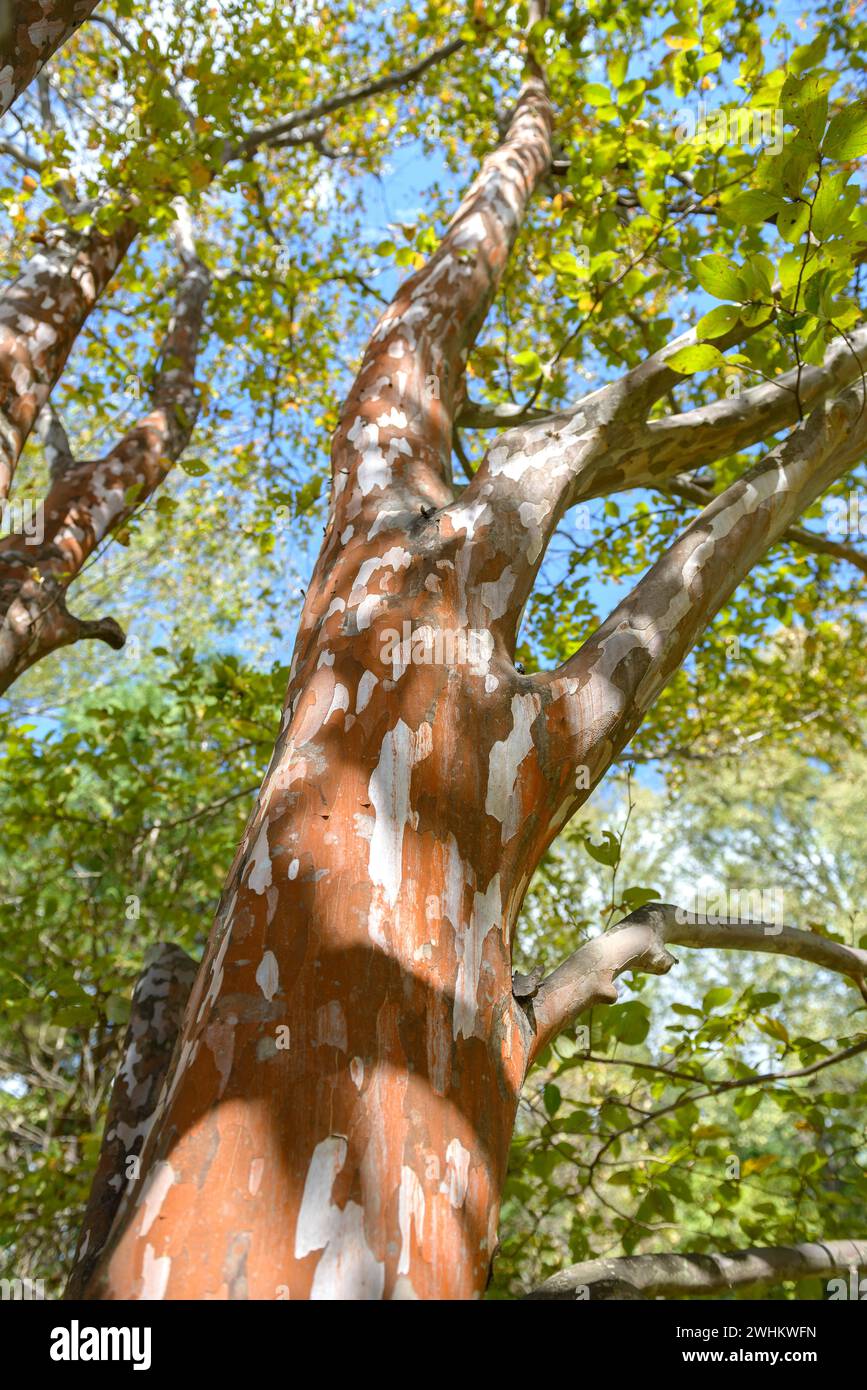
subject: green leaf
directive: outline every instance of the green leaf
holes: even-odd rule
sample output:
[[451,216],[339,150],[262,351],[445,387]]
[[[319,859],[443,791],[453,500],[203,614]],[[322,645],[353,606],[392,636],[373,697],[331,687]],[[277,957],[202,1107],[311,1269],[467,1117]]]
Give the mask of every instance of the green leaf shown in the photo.
[[543,1101],[544,1107],[549,1116],[555,1115],[562,1102],[562,1096],[558,1087],[554,1083],[549,1083],[545,1085],[543,1092]]
[[624,905],[630,912],[635,911],[651,902],[658,902],[660,898],[659,890],[638,886],[626,888],[622,900]]
[[701,287],[714,297],[723,300],[740,300],[743,296],[743,290],[738,269],[731,261],[719,254],[709,254],[692,265],[694,276]]
[[613,88],[618,89],[622,86],[628,67],[628,56],[624,51],[620,50],[609,59],[607,70],[607,74]]
[[759,225],[778,213],[785,205],[783,199],[775,194],[758,190],[748,190],[736,196],[724,204],[722,210],[727,217],[738,225]]
[[705,371],[725,364],[725,359],[722,353],[715,347],[707,343],[702,343],[682,348],[666,359],[666,364],[674,370],[685,375],[689,375],[699,371]]
[[702,1002],[702,1007],[705,1013],[709,1013],[718,1008],[722,1007],[733,995],[733,991],[730,987],[722,986],[718,986],[708,991],[704,996]]
[[695,329],[697,336],[704,340],[720,337],[732,329],[739,320],[739,312],[736,307],[729,305],[721,305],[708,312],[698,322]]
[[604,830],[603,835],[603,844],[594,844],[588,835],[584,837],[584,846],[587,852],[594,860],[608,867],[612,867],[620,861],[620,840],[611,830]]
[[631,1000],[623,1004],[611,1005],[605,1016],[604,1025],[607,1032],[625,1045],[636,1046],[643,1042],[648,1035],[650,1024],[649,1009],[640,1000]]
[[559,273],[582,278],[586,278],[589,273],[587,265],[583,264],[574,253],[567,251],[554,253],[551,258],[552,268]]
[[787,204],[777,217],[777,226],[781,236],[787,241],[794,244],[800,241],[807,229],[809,222],[809,206],[802,204]]
[[867,154],[867,104],[860,102],[838,113],[831,121],[825,136],[822,148],[825,155],[833,159],[846,160],[855,159]]
[[754,1091],[748,1090],[743,1092],[734,1100],[733,1108],[741,1120],[749,1119],[760,1106],[764,1098],[764,1092],[759,1089]]

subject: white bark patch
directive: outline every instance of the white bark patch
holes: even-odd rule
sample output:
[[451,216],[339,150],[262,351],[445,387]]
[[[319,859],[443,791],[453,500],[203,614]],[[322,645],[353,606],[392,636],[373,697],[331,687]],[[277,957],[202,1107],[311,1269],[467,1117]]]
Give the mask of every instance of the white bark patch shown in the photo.
[[364,1079],[364,1061],[359,1057],[353,1057],[349,1065],[350,1077],[357,1090],[360,1092],[362,1088]]
[[379,595],[373,594],[365,597],[354,611],[355,613],[356,627],[359,632],[368,629],[373,618],[385,605],[385,600]]
[[352,593],[365,590],[378,570],[389,567],[395,575],[399,570],[409,568],[412,558],[409,552],[399,547],[392,547],[380,557],[374,557],[363,562],[353,582]]
[[465,881],[464,865],[454,835],[450,833],[447,847],[445,869],[445,883],[443,901],[443,913],[456,931],[464,925],[463,904]]
[[251,1161],[248,1178],[248,1190],[250,1195],[255,1197],[259,1190],[264,1170],[264,1159],[260,1158],[256,1158]]
[[341,1136],[332,1135],[321,1141],[315,1148],[306,1177],[295,1237],[295,1257],[300,1260],[316,1250],[324,1248],[329,1238],[333,1223],[331,1216],[331,1191],[345,1161],[348,1142]]
[[141,1301],[159,1301],[163,1299],[168,1282],[171,1266],[171,1258],[167,1255],[156,1257],[153,1246],[149,1244],[145,1247],[142,1271],[142,1290],[140,1296]]
[[[570,420],[559,428],[554,436],[539,449],[531,453],[526,446],[519,452],[513,453],[507,446],[499,446],[488,454],[487,465],[491,476],[503,474],[512,481],[520,482],[526,472],[537,473],[549,481],[565,474],[577,472],[588,450],[595,440],[595,430],[587,428],[584,413],[577,412]],[[540,427],[530,437],[530,443],[534,437],[546,439],[550,432],[548,426]]]
[[504,615],[507,610],[510,596],[514,586],[516,577],[511,566],[506,566],[496,581],[484,582],[479,587],[480,598],[483,606],[488,609],[491,621],[495,621]]
[[448,515],[455,532],[465,531],[468,539],[472,539],[478,524],[485,519],[489,510],[488,503],[483,500],[476,500],[471,502],[457,505],[449,509]]
[[271,950],[266,950],[257,968],[255,976],[256,982],[265,998],[270,1002],[279,989],[279,971],[277,959]]
[[361,457],[357,472],[358,484],[363,497],[375,488],[386,489],[391,481],[391,469],[386,458],[379,445],[379,429],[377,425],[365,422],[362,417],[357,417],[347,436],[349,442],[353,444]]
[[460,1209],[464,1204],[468,1190],[469,1176],[470,1153],[456,1137],[450,1141],[446,1151],[446,1173],[439,1190],[448,1195],[451,1206],[455,1209]]
[[333,672],[327,664],[318,668],[309,685],[302,695],[303,707],[298,726],[292,737],[295,746],[299,747],[315,739],[330,710],[336,684]]
[[531,729],[540,709],[539,697],[533,693],[513,696],[511,707],[513,726],[507,738],[494,744],[490,753],[485,811],[502,823],[502,843],[506,843],[516,832],[520,823],[521,805],[517,787],[518,769],[533,747]]
[[349,692],[343,685],[338,683],[335,688],[329,708],[323,721],[323,726],[327,724],[333,713],[340,711],[346,713],[349,708]]
[[139,1236],[146,1236],[160,1212],[163,1203],[177,1176],[169,1161],[162,1160],[156,1164],[146,1181],[145,1188],[141,1198],[142,1216],[139,1232]]
[[[459,962],[456,980],[453,1019],[453,1034],[455,1041],[461,1036],[469,1038],[475,1035],[478,1009],[478,997],[485,942],[489,933],[499,925],[502,913],[500,879],[498,874],[492,878],[485,894],[475,893],[473,907],[469,925],[464,932],[457,931],[455,944]],[[486,1036],[484,1027],[479,1035]]]
[[268,838],[268,821],[264,820],[251,855],[250,866],[247,882],[247,886],[255,893],[263,895],[272,882],[272,868]]
[[527,551],[527,556],[530,563],[534,564],[542,550],[545,542],[545,529],[542,525],[542,520],[552,511],[552,504],[546,500],[538,504],[522,503],[519,508],[519,516],[523,526],[531,533],[531,539]]
[[381,1298],[385,1281],[384,1266],[369,1249],[364,1232],[364,1214],[360,1205],[351,1201],[342,1209],[330,1200],[334,1184],[345,1162],[348,1142],[341,1136],[331,1135],[318,1144],[313,1154],[305,1183],[295,1236],[295,1258],[301,1259],[318,1250],[323,1251],[315,1272],[310,1299],[321,1300],[377,1300]]
[[423,723],[415,734],[401,719],[383,739],[378,765],[371,776],[369,784],[369,798],[375,810],[375,822],[370,841],[369,860],[370,878],[382,891],[386,903],[393,908],[398,900],[402,878],[402,850],[405,827],[412,819],[410,799],[411,776],[413,767],[429,754],[432,745],[430,725]]
[[356,698],[356,713],[360,714],[369,702],[373,691],[378,682],[378,678],[372,671],[365,671],[360,678]]
[[407,1276],[401,1276],[395,1280],[391,1297],[391,1301],[418,1301],[419,1297],[414,1288],[410,1280]]
[[420,1182],[414,1170],[406,1165],[402,1165],[398,1206],[398,1217],[401,1236],[401,1250],[397,1270],[398,1275],[406,1275],[410,1272],[413,1226],[417,1243],[422,1245],[425,1208],[425,1196]]

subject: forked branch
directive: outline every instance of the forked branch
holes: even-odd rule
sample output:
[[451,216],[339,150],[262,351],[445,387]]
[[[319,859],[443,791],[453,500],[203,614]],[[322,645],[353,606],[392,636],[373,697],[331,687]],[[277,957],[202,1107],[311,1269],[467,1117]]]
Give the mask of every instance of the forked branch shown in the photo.
[[666,973],[676,962],[668,949],[672,946],[751,951],[795,957],[850,978],[867,999],[867,952],[817,934],[780,924],[730,919],[711,921],[668,904],[650,904],[629,915],[617,926],[581,946],[541,983],[532,998],[531,1018],[535,1031],[527,1063],[530,1067],[543,1049],[590,1006],[617,1002],[616,980],[624,971],[633,969],[658,974]]

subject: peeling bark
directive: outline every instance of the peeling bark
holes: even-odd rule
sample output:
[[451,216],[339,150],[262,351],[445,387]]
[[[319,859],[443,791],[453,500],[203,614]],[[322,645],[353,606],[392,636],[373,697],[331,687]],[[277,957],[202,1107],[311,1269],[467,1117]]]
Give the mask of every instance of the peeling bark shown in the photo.
[[[425,512],[450,500],[451,427],[465,355],[482,322],[532,192],[550,160],[550,110],[541,78],[529,74],[503,144],[486,162],[429,265],[404,285],[378,324],[333,443],[333,514],[303,613],[280,737],[226,888],[146,1159],[147,1176],[88,1292],[94,1297],[419,1298],[478,1296],[486,1285],[529,1032],[525,1016],[511,996],[510,942],[533,827],[518,829],[525,806],[514,791],[513,666],[504,651],[478,671],[432,663],[407,666],[384,655],[390,624],[467,630],[461,553],[472,544],[473,516],[439,527]],[[161,1185],[159,1236],[141,1214],[154,1184]],[[492,813],[468,824],[464,808],[487,800]],[[479,739],[493,756],[490,780]],[[236,1241],[245,1240],[242,1278]]]

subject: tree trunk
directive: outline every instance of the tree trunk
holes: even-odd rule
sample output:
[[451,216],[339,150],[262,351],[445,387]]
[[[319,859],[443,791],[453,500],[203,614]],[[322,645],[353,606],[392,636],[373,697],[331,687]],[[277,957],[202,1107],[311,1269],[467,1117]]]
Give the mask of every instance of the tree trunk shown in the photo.
[[488,156],[430,261],[406,282],[376,326],[332,444],[332,512],[302,615],[280,735],[228,882],[142,1161],[143,1184],[131,1184],[88,1295],[125,1298],[462,1298],[480,1294],[487,1282],[514,1118],[529,1053],[530,1023],[511,991],[511,936],[523,892],[550,837],[555,814],[528,731],[543,702],[512,662],[519,607],[508,602],[515,580],[495,555],[493,572],[471,573],[474,530],[489,508],[455,504],[451,478],[452,430],[467,354],[486,316],[535,187],[550,163],[551,108],[544,82],[532,58],[502,145]]
[[[442,663],[385,666],[380,655],[390,629],[424,621],[444,634],[461,627],[422,517],[410,551],[389,546],[367,560],[387,567],[390,589],[379,624],[364,621],[370,606],[357,587],[358,559],[328,545],[310,588],[282,733],[222,900],[216,931],[196,984],[138,1209],[90,1292],[97,1297],[463,1298],[483,1292],[494,1247],[500,1197],[532,1029],[511,991],[510,939],[523,891],[547,837],[548,822],[532,778],[516,783],[523,724],[512,715],[516,677],[510,660],[494,655],[484,676]],[[342,636],[340,598],[356,614],[357,635]]]

